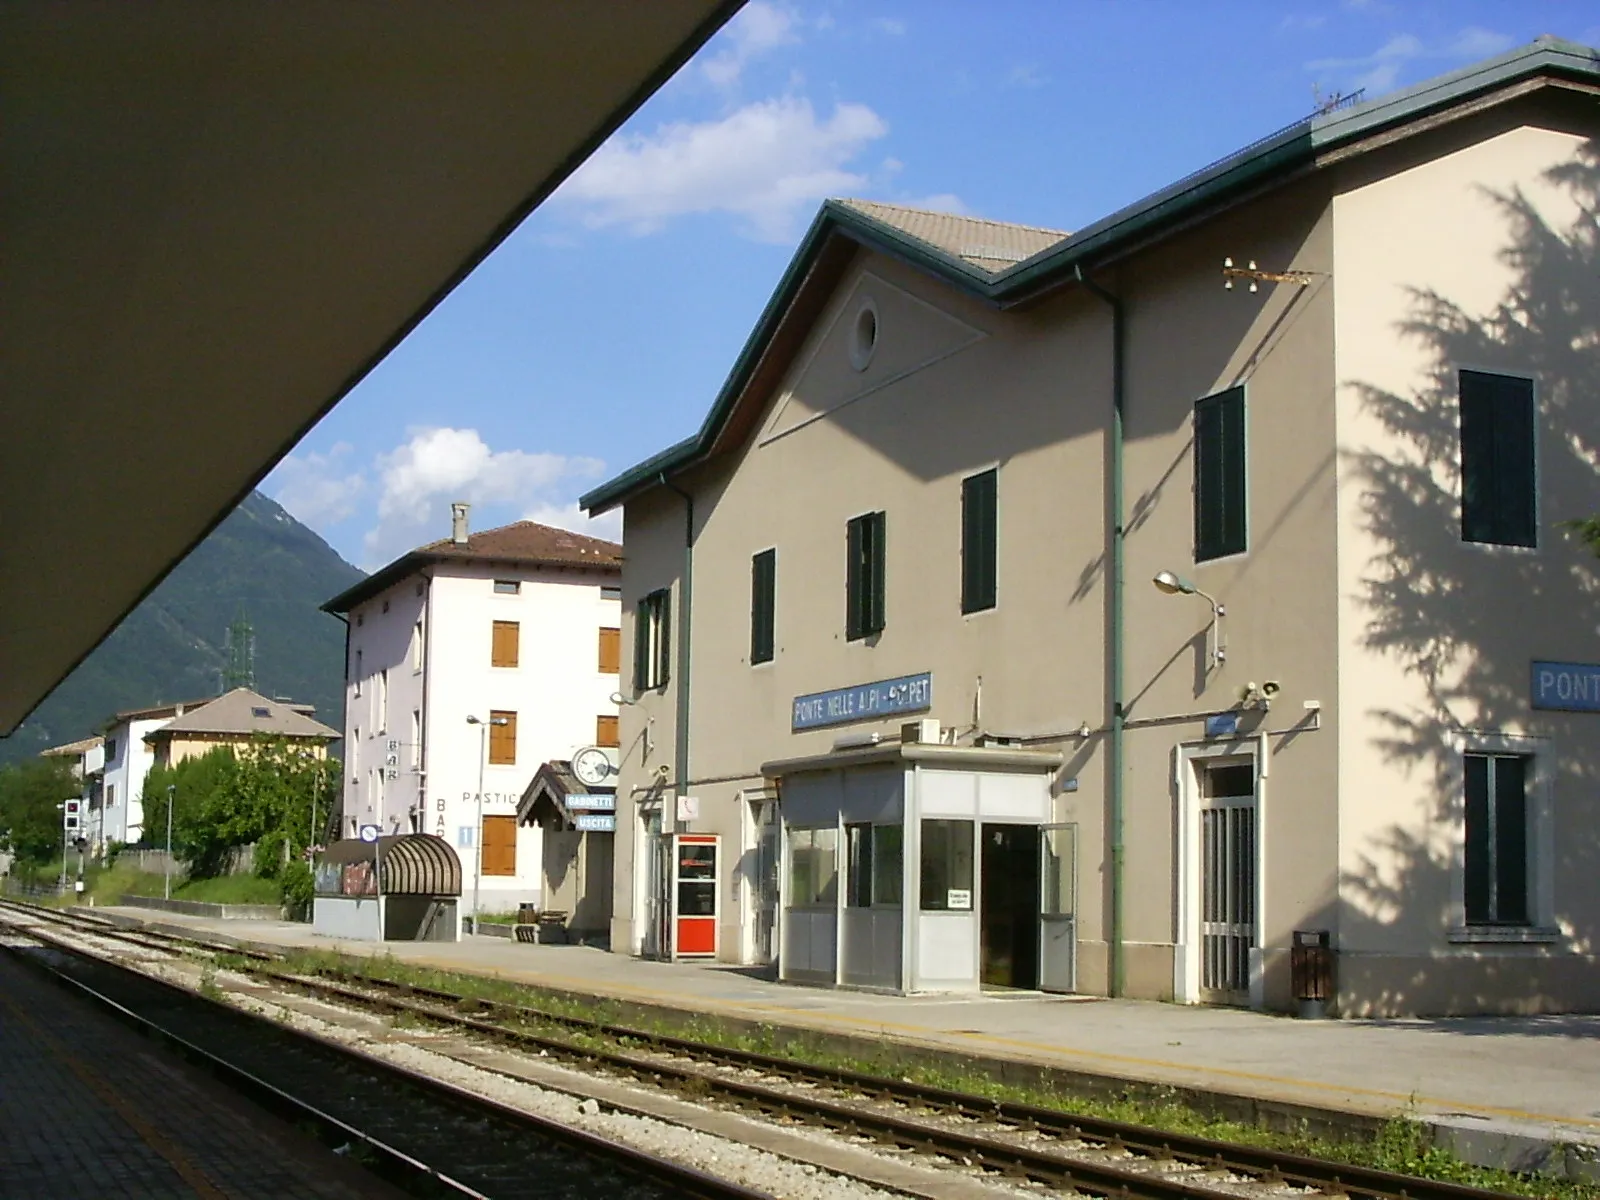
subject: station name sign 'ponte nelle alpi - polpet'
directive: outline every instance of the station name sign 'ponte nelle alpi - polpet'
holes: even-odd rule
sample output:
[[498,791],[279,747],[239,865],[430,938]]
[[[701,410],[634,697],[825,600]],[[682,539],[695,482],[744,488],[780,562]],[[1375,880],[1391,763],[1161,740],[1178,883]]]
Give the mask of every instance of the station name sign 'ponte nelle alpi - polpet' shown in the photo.
[[794,697],[792,712],[792,732],[863,720],[878,719],[926,710],[931,707],[931,673],[905,676]]

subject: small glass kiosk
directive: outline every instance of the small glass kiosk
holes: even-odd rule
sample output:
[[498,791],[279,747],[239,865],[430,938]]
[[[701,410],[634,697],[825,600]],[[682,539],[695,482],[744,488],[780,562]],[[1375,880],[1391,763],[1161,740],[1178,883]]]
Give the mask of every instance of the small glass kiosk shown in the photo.
[[1059,753],[1004,747],[968,747],[896,742],[765,764],[763,774],[779,780],[784,892],[780,909],[779,976],[782,980],[896,992],[975,992],[985,988],[1072,990],[1075,949],[1075,841],[1064,826],[1052,825],[1052,782],[1063,760]]

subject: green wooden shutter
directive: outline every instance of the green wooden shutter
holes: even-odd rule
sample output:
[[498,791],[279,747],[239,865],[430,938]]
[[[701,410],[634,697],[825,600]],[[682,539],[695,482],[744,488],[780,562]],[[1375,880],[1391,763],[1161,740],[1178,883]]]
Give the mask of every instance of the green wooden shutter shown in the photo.
[[646,596],[637,601],[633,626],[634,670],[634,688],[636,693],[650,688],[650,659],[651,596]]
[[880,511],[869,515],[867,526],[869,533],[869,558],[868,563],[870,583],[867,592],[869,608],[867,614],[866,633],[879,633],[885,627],[886,595],[886,557],[885,548],[886,514]]
[[969,613],[992,608],[996,602],[997,564],[997,471],[991,470],[962,480],[962,612]]
[[664,589],[655,593],[659,635],[655,679],[655,686],[664,686],[669,680],[671,673],[672,643],[671,634],[671,598],[670,591]]
[[1247,549],[1246,496],[1246,443],[1244,387],[1237,387],[1202,400],[1196,404],[1194,426],[1194,464],[1195,560],[1200,561],[1243,552]]
[[752,664],[769,662],[774,658],[775,625],[775,549],[768,549],[752,557],[751,643],[750,660]]
[[1495,921],[1508,924],[1526,924],[1529,920],[1527,853],[1526,759],[1516,756],[1495,756],[1492,761],[1493,771],[1495,818]]
[[1462,539],[1471,542],[1527,546],[1536,546],[1536,478],[1534,401],[1532,380],[1465,370],[1459,373],[1461,465]]

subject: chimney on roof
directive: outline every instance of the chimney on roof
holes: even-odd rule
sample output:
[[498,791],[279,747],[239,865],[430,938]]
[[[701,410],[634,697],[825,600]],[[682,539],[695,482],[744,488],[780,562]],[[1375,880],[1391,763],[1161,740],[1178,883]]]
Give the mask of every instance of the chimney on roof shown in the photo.
[[468,515],[471,507],[469,503],[463,502],[456,502],[451,505],[452,515],[452,542],[457,545],[468,545]]

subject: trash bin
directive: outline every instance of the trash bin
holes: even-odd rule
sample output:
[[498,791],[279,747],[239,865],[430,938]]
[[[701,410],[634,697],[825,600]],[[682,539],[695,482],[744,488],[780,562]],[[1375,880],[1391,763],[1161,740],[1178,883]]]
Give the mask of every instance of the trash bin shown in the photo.
[[1298,1016],[1302,1019],[1321,1019],[1327,1017],[1327,1007],[1333,995],[1333,956],[1330,932],[1325,930],[1295,930],[1291,952],[1291,975],[1292,989],[1298,1004]]
[[534,925],[538,923],[540,909],[538,904],[523,902],[518,905],[518,924]]

